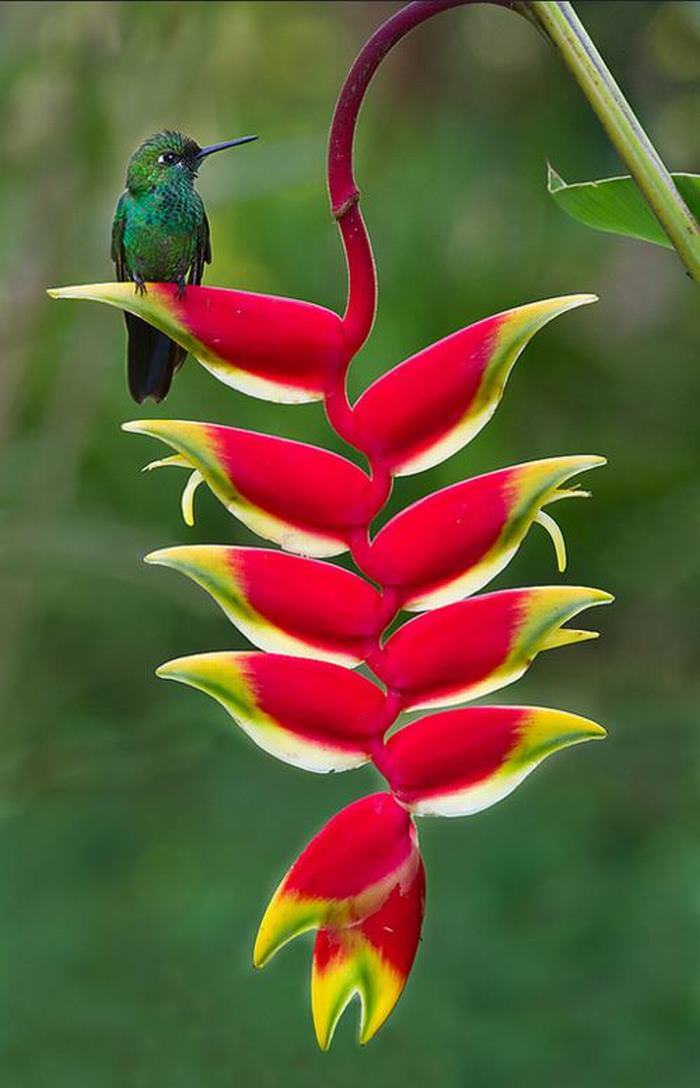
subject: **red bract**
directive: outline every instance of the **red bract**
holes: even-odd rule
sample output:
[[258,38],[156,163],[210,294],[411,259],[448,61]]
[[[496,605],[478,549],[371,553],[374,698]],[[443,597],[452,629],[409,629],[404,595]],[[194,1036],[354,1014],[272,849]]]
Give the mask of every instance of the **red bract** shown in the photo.
[[611,601],[610,595],[598,590],[577,587],[551,586],[498,592],[477,597],[429,612],[403,625],[371,659],[375,672],[392,692],[397,693],[404,708],[450,705],[493,692],[518,679],[541,650],[597,636],[595,632],[562,628],[563,624],[586,608]]
[[[390,790],[358,801],[332,818],[292,865],[265,912],[255,945],[255,963],[261,966],[298,933],[316,929],[311,988],[314,1025],[320,1047],[328,1047],[340,1015],[355,993],[362,1003],[360,1041],[371,1039],[398,1000],[414,959],[422,925],[425,882],[414,817],[467,815],[487,807],[509,794],[549,753],[605,733],[600,726],[575,714],[541,707],[476,707],[429,715],[387,736],[403,709],[450,706],[495,691],[519,679],[540,651],[592,638],[594,633],[563,626],[580,611],[612,599],[600,590],[559,585],[512,589],[472,597],[505,568],[536,521],[552,536],[560,571],[566,562],[563,534],[544,507],[560,499],[585,494],[568,481],[604,461],[595,455],[552,457],[500,469],[436,491],[394,517],[371,540],[369,526],[387,499],[393,476],[425,470],[463,447],[493,415],[521,349],[548,320],[593,298],[575,295],[533,303],[481,320],[418,352],[373,383],[352,407],[346,395],[347,366],[371,330],[376,298],[374,265],[352,172],[352,142],[361,100],[382,57],[413,25],[459,0],[432,0],[399,10],[363,49],[341,93],[331,131],[328,175],[332,209],[344,241],[349,277],[348,305],[343,318],[309,303],[212,288],[188,288],[182,300],[171,285],[151,284],[141,297],[127,283],[64,289],[56,295],[97,299],[136,313],[179,341],[219,379],[247,393],[287,402],[322,399],[336,432],[365,455],[370,474],[334,453],[298,442],[211,423],[165,420],[135,421],[124,428],[162,440],[175,452],[153,463],[190,469],[182,504],[186,523],[193,524],[193,494],[201,481],[244,525],[286,551],[218,545],[190,545],[156,550],[147,560],[181,571],[207,591],[260,652],[213,652],[181,658],[159,667],[158,675],[196,687],[216,700],[260,748],[286,762],[317,773],[350,769],[372,760]],[[308,557],[331,557],[349,550],[360,575]],[[401,609],[424,612],[382,639]],[[379,682],[351,670],[363,662]]]
[[255,944],[254,959],[256,966],[262,966],[281,946],[306,929],[319,927],[343,928],[362,921],[380,908],[396,886],[406,888],[413,878],[419,863],[414,826],[407,812],[389,794],[379,793],[355,802],[334,816],[304,850],[292,866],[273,896],[261,922]]
[[248,639],[261,649],[305,655],[346,665],[357,665],[370,653],[384,625],[381,598],[378,592],[362,578],[332,564],[262,548],[195,545],[161,549],[146,556],[148,562],[170,567],[185,574],[207,591]]
[[416,473],[437,464],[468,443],[491,418],[499,402],[512,367],[525,346],[538,330],[561,312],[595,300],[591,295],[579,295],[530,304],[481,321],[449,336],[406,360],[373,383],[358,400],[354,414],[374,461],[382,461],[396,476]]
[[393,518],[378,534],[372,543],[366,563],[373,577],[382,584],[395,586],[404,609],[420,610],[459,599],[481,588],[503,569],[514,555],[533,522],[539,518],[543,506],[566,496],[583,494],[575,489],[561,490],[559,486],[576,474],[604,463],[600,456],[554,458],[515,466],[462,482],[429,495]]
[[[348,549],[351,533],[365,524],[370,482],[366,474],[350,462],[334,453],[299,442],[235,428],[189,421],[150,420],[124,424],[124,430],[159,437],[177,452],[177,465],[193,469],[196,484],[204,480],[228,510],[253,531],[289,550],[316,556],[333,556]],[[185,508],[186,519],[191,525],[193,517]]]
[[283,403],[298,403],[320,400],[332,385],[334,374],[342,367],[346,352],[342,322],[334,312],[307,302],[228,289],[192,286],[181,299],[176,287],[170,284],[152,284],[145,295],[136,294],[129,283],[113,283],[64,288],[51,292],[56,297],[101,301],[140,316],[179,342],[217,378],[232,387],[250,395]]
[[382,736],[385,698],[380,689],[360,675],[330,663],[285,655],[241,652],[222,652],[195,655],[173,660],[158,669],[158,676],[188,684],[210,695],[223,705],[232,717],[261,748],[284,761],[309,770],[323,772],[359,766],[369,759],[373,740]]
[[480,706],[432,715],[416,721],[393,735],[387,743],[387,760],[396,797],[415,814],[453,816],[472,814],[490,806],[505,797],[548,755],[557,750],[586,740],[605,737],[605,730],[590,720],[563,711],[527,706]]

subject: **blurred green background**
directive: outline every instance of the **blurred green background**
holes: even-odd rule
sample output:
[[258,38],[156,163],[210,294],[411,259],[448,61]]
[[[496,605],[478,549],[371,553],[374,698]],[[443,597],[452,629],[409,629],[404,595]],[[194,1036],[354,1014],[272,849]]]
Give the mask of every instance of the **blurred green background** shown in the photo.
[[[697,293],[672,253],[588,231],[560,214],[544,191],[546,157],[570,181],[620,173],[620,166],[580,93],[534,28],[508,12],[480,9],[448,13],[414,34],[384,66],[359,126],[358,172],[382,281],[375,332],[352,372],[353,391],[416,349],[481,316],[560,292],[594,291],[602,300],[545,329],[518,365],[494,421],[469,448],[427,474],[397,482],[392,508],[445,483],[522,460],[563,453],[604,452],[611,464],[591,478],[595,498],[557,510],[571,546],[567,580],[612,589],[619,602],[594,617],[601,641],[543,657],[506,700],[539,702],[585,713],[610,726],[610,740],[556,757],[501,806],[467,821],[425,821],[420,827],[428,871],[428,910],[422,948],[401,1005],[366,1051],[355,1046],[356,1012],[342,1021],[330,1056],[317,1053],[307,1004],[309,941],[300,939],[259,975],[250,968],[250,945],[266,899],[298,849],[342,805],[378,786],[372,770],[318,778],[276,763],[244,741],[217,705],[190,690],[156,682],[153,667],[174,655],[244,645],[203,593],[172,572],[142,566],[145,551],[181,541],[253,541],[203,490],[193,531],[178,518],[179,473],[141,476],[139,467],[161,449],[118,431],[119,422],[139,414],[124,392],[122,318],[104,307],[48,301],[45,286],[110,279],[109,228],[128,156],[142,138],[163,127],[181,128],[203,143],[259,131],[261,143],[206,165],[199,182],[212,222],[214,258],[208,281],[343,306],[345,271],[324,188],[324,138],[337,89],[360,42],[396,5],[381,3],[5,3],[0,10],[2,353],[0,366],[1,782],[0,1077],[7,1088],[149,1088],[396,1085],[495,1088],[696,1085],[700,1058],[698,729],[700,458]],[[581,3],[587,25],[673,169],[692,170],[700,163],[700,7],[694,3]],[[141,414],[228,422],[338,447],[317,405],[284,408],[235,395],[190,360],[165,405]],[[496,586],[556,581],[550,543],[537,527]]]

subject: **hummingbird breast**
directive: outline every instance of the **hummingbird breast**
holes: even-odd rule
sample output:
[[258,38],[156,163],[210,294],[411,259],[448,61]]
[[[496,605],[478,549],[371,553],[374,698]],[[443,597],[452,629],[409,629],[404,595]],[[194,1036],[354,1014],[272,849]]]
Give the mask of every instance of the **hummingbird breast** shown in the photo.
[[141,279],[165,282],[183,282],[194,257],[198,229],[203,221],[204,209],[198,194],[191,188],[162,187],[132,196],[127,211],[124,232],[124,249],[130,274]]

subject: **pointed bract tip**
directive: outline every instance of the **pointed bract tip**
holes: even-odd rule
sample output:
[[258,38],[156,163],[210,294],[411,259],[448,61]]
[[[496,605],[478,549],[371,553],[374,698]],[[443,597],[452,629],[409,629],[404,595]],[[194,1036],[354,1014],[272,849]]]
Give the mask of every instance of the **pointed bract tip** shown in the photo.
[[582,466],[574,470],[577,472],[604,466],[607,464],[607,458],[601,455],[593,454],[581,454],[579,455],[571,455],[561,458],[562,461],[569,461],[573,464],[577,462]]
[[[562,607],[567,610],[569,620],[585,609],[599,605],[604,605],[612,602],[613,598],[612,594],[600,589],[589,587],[563,584],[565,585],[548,585],[531,587],[530,591],[533,595],[536,608]],[[596,633],[585,637],[598,637]],[[567,622],[562,618],[561,623]]]
[[[545,708],[533,709],[533,716],[530,722],[529,740],[533,747],[530,754],[538,755],[547,754],[545,750],[549,747],[551,752],[589,741],[605,739],[607,732],[605,728],[596,722],[584,716]],[[524,735],[529,735],[527,729]]]
[[606,736],[607,732],[605,728],[595,721],[585,716],[548,707],[527,707],[522,709],[531,712],[536,720],[539,716],[540,721],[553,733],[565,726],[569,727],[564,731],[573,735],[580,735],[585,738]]
[[179,679],[182,665],[188,658],[179,658],[173,659],[158,666],[155,670],[155,674],[158,678],[165,679]]
[[144,563],[159,565],[169,565],[173,558],[175,553],[179,550],[178,545],[170,548],[163,548],[152,551],[146,554],[143,559]]
[[615,598],[607,591],[597,588],[582,586],[554,586],[550,588],[566,596],[570,596],[573,602],[578,598],[582,602],[586,602],[584,607],[588,607],[598,605],[604,605],[612,602]]
[[110,285],[104,284],[92,284],[90,285],[72,285],[46,289],[46,293],[52,298],[57,299],[70,299],[91,298],[93,293]]
[[590,719],[577,715],[570,715],[572,727],[571,738],[570,744],[586,742],[590,740],[600,740],[605,739],[608,735],[608,731],[600,724]]
[[585,472],[604,466],[607,462],[604,456],[593,454],[576,454],[545,458],[523,463],[513,467],[513,471],[523,473],[527,476],[533,472],[536,478],[541,477],[546,480],[550,475],[558,487],[573,477]]
[[261,921],[256,937],[253,950],[253,966],[256,970],[260,970],[273,958],[276,953],[291,937],[286,940],[279,940],[270,934],[270,923],[269,919],[270,909],[276,901],[276,894],[271,901]]
[[133,284],[129,281],[116,281],[99,283],[72,285],[47,289],[47,294],[53,299],[81,299],[114,303],[118,305],[133,296],[134,290]]
[[592,304],[599,301],[599,297],[593,293],[585,292],[580,292],[562,296],[557,296],[532,304],[533,307],[541,307],[543,311],[554,311],[551,315],[552,318],[559,314],[580,306]]
[[256,941],[253,952],[252,960],[253,968],[256,970],[260,970],[265,966],[271,956],[265,953],[267,950],[259,946],[259,941],[257,938]]
[[598,297],[591,293],[576,293],[539,300],[512,308],[497,316],[501,320],[503,329],[506,334],[514,335],[521,349],[538,331],[563,314],[578,307],[599,301]]
[[[172,447],[177,448],[172,438],[177,438],[181,430],[185,428],[191,429],[203,426],[193,421],[189,421],[165,419],[144,419],[131,420],[121,424],[121,430],[127,433],[133,433],[161,439]],[[186,467],[190,464],[181,453],[154,461],[149,467],[173,466]]]
[[590,292],[584,292],[575,296],[578,300],[577,305],[585,305],[597,303],[600,300],[597,294]]

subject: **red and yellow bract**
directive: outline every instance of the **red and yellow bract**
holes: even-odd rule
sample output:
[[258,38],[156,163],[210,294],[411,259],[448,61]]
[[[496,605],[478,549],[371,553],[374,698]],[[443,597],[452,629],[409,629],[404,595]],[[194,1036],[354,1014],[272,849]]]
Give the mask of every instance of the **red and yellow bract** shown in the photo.
[[[217,700],[258,747],[286,762],[315,772],[344,771],[372,760],[389,790],[357,801],[333,817],[294,862],[263,915],[253,959],[261,967],[288,941],[307,930],[316,929],[311,986],[313,1018],[319,1046],[327,1049],[344,1008],[355,994],[361,1001],[360,1041],[367,1042],[390,1014],[410,972],[421,933],[426,886],[414,818],[472,814],[506,797],[549,753],[606,734],[602,727],[576,714],[536,706],[482,706],[431,714],[391,733],[403,710],[450,706],[496,691],[520,678],[540,651],[594,637],[595,633],[563,626],[581,611],[612,599],[600,590],[559,585],[512,589],[474,596],[508,565],[535,521],[551,534],[560,571],[567,561],[561,531],[543,507],[563,498],[586,495],[568,481],[604,462],[594,455],[554,457],[501,469],[437,491],[395,516],[371,539],[369,526],[390,495],[392,477],[426,470],[462,448],[491,419],[517,356],[535,333],[554,317],[594,299],[575,294],[513,308],[453,333],[389,370],[351,406],[346,395],[347,368],[371,330],[376,300],[375,270],[352,171],[352,144],[360,103],[383,56],[410,28],[460,0],[427,0],[399,10],[366,44],[343,86],[331,129],[328,176],[332,210],[341,231],[349,274],[348,305],[343,317],[309,303],[218,288],[188,287],[182,299],[172,285],[150,284],[142,296],[126,283],[60,289],[57,297],[97,299],[141,316],[182,344],[219,380],[248,394],[285,403],[321,400],[337,433],[366,456],[368,474],[340,455],[302,443],[212,423],[140,419],[124,429],[160,439],[174,452],[153,464],[187,468],[191,473],[183,495],[183,517],[192,525],[194,491],[201,482],[246,526],[284,551],[202,544],[160,549],[147,560],[180,571],[205,589],[258,651],[202,653],[169,661],[157,674],[198,688]],[[349,551],[359,575],[320,560]],[[383,636],[402,609],[424,613]],[[353,669],[362,663],[373,670],[382,687]]]
[[180,571],[204,588],[252,643],[261,649],[307,656],[351,666],[359,664],[370,653],[383,626],[380,594],[366,581],[341,567],[284,552],[261,548],[196,545],[161,549],[146,556],[147,561]]
[[247,734],[264,750],[290,764],[318,772],[349,769],[369,761],[373,740],[381,741],[385,699],[380,689],[359,674],[331,663],[293,656],[258,652],[223,652],[195,655],[173,660],[157,669],[159,676],[193,686],[217,699]]

